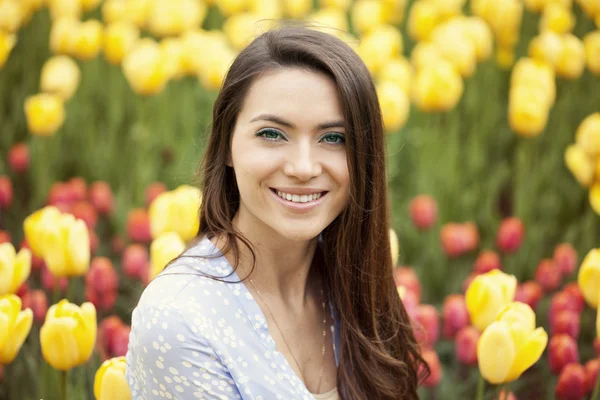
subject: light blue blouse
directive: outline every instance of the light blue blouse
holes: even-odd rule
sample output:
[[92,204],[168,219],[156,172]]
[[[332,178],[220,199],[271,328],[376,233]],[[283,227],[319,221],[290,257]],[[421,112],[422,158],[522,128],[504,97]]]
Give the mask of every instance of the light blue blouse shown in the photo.
[[[183,257],[177,260],[148,285],[132,315],[132,326],[126,358],[127,364],[126,374],[133,400],[150,399],[238,399],[251,400],[291,399],[313,400],[312,395],[281,353],[276,350],[275,343],[270,334],[264,314],[244,283],[234,283],[240,280],[233,268],[209,239],[205,238],[183,254],[195,256],[219,255],[215,258]],[[336,365],[339,365],[339,322],[330,303],[329,307],[333,322],[331,326]],[[198,271],[223,278],[227,282],[221,282],[199,275]]]

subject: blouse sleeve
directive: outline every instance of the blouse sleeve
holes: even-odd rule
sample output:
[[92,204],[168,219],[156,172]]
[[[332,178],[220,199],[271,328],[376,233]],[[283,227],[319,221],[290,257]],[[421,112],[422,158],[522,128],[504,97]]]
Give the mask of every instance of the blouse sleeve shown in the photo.
[[127,380],[131,390],[133,400],[164,399],[237,399],[241,397],[228,369],[200,333],[177,308],[162,306],[135,308],[132,317],[132,327],[130,335],[127,356]]

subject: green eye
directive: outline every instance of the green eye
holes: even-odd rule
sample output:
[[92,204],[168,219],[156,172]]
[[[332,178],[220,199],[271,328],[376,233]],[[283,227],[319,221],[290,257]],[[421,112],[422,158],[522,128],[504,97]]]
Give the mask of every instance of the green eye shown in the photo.
[[339,133],[330,133],[325,135],[322,139],[324,142],[332,144],[344,144],[345,142],[345,136]]
[[283,135],[279,132],[275,130],[271,129],[264,129],[255,134],[257,135],[255,136],[261,137],[267,140],[274,141],[280,139],[278,138],[283,138]]

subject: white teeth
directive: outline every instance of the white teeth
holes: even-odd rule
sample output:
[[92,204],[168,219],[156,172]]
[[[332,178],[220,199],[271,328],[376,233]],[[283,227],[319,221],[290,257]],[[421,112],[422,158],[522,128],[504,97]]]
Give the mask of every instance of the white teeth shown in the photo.
[[322,193],[317,193],[306,195],[301,195],[291,194],[279,191],[276,191],[277,195],[282,198],[292,202],[299,203],[305,203],[313,201],[321,197]]

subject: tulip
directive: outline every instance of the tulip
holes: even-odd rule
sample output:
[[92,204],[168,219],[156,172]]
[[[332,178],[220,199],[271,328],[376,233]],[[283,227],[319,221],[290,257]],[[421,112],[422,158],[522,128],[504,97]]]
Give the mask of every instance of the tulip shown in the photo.
[[516,301],[528,304],[532,309],[536,309],[539,301],[543,296],[543,292],[542,288],[540,284],[534,281],[527,281],[522,284],[518,285],[515,295],[515,301]]
[[535,60],[530,58],[522,58],[514,65],[510,83],[511,87],[522,87],[530,89],[536,92],[543,92],[539,95],[543,98],[543,103],[547,109],[555,102],[556,92],[555,73],[551,65],[544,61]]
[[117,65],[121,64],[122,61],[135,45],[140,35],[140,30],[132,21],[120,20],[112,23],[107,26],[103,37],[103,50],[105,59],[113,64]]
[[412,4],[412,6],[410,10],[407,24],[409,35],[416,41],[423,41],[428,40],[436,26],[442,21],[441,11],[434,2],[426,1],[417,1]]
[[572,301],[575,305],[577,311],[582,312],[585,307],[585,300],[579,287],[577,282],[571,282],[564,286],[562,291],[570,295]]
[[446,254],[450,257],[457,257],[474,250],[477,248],[479,241],[479,236],[477,228],[473,223],[468,222],[463,224],[453,223],[449,223],[443,226],[440,233],[442,246]]
[[52,292],[58,292],[63,295],[66,294],[68,283],[68,279],[65,277],[57,277],[43,264],[41,275],[41,279],[42,285],[47,291]]
[[8,163],[12,171],[16,173],[22,173],[26,172],[29,168],[29,163],[30,159],[29,154],[29,147],[24,143],[15,143],[11,148],[8,155]]
[[16,34],[8,34],[1,30],[0,31],[0,68],[2,68],[7,60],[10,53],[16,43]]
[[595,182],[591,187],[589,193],[589,202],[592,208],[596,214],[600,215],[600,182]]
[[61,18],[67,18],[80,19],[82,12],[82,7],[81,0],[52,0],[47,2],[50,10],[50,14],[53,20]]
[[547,335],[543,328],[535,328],[535,314],[529,306],[523,303],[513,302],[505,307],[498,315],[495,321],[488,326],[482,334],[478,343],[477,354],[480,372],[484,378],[494,385],[514,381],[540,358],[546,346],[548,339]]
[[459,362],[465,365],[470,366],[477,365],[477,345],[481,335],[479,331],[472,326],[465,326],[457,332],[454,343],[455,343],[455,355]]
[[498,270],[493,270],[489,272],[475,277],[469,286],[466,292],[465,298],[471,321],[475,327],[482,331],[489,325],[496,320],[498,313],[504,309],[506,305],[513,301],[517,285],[517,281],[515,277],[504,273]]
[[442,317],[443,323],[442,332],[444,338],[452,338],[463,328],[469,324],[469,316],[465,301],[465,297],[460,294],[451,294],[444,299],[442,310]]
[[5,243],[11,243],[11,237],[9,232],[2,230],[0,230],[0,244]]
[[548,351],[548,360],[551,371],[555,374],[559,374],[566,365],[579,362],[579,355],[577,343],[571,336],[564,334],[560,334],[552,337],[549,344]]
[[88,228],[92,229],[96,226],[98,218],[97,211],[90,202],[86,201],[78,201],[70,207],[69,213],[73,215],[75,218],[83,220]]
[[381,65],[379,72],[378,79],[380,81],[388,81],[393,82],[401,88],[405,93],[410,93],[412,77],[414,73],[410,64],[404,57],[394,57]]
[[13,189],[12,184],[10,180],[7,176],[0,176],[0,209],[6,209],[12,204],[13,198]]
[[117,290],[119,285],[118,276],[112,265],[112,262],[107,257],[96,257],[91,264],[90,269],[85,278],[86,286],[85,294],[86,300],[91,302],[95,306],[97,310],[111,310],[115,304],[117,295]]
[[385,19],[383,5],[379,0],[358,0],[352,4],[351,14],[352,26],[356,32],[361,33],[367,32],[374,28],[383,24]]
[[578,283],[584,298],[588,304],[594,308],[598,308],[598,293],[600,293],[600,249],[592,249],[584,259],[579,269],[578,276]]
[[463,34],[472,42],[475,48],[476,57],[479,62],[489,59],[492,53],[493,43],[492,33],[488,24],[481,18],[475,16],[471,17],[457,19],[462,25]]
[[23,20],[23,13],[21,7],[18,0],[5,0],[0,3],[0,31],[5,31],[11,33],[18,31],[22,24]]
[[570,243],[560,243],[555,249],[553,255],[553,260],[560,270],[564,278],[565,277],[571,275],[575,271],[577,267],[577,263],[578,259],[577,252],[574,248]]
[[248,7],[249,11],[259,16],[263,19],[281,19],[283,16],[282,2],[278,0],[248,0]]
[[562,278],[562,272],[552,259],[543,259],[538,265],[535,272],[535,280],[539,282],[545,292],[550,292],[556,290],[560,286]]
[[398,26],[403,21],[405,10],[407,4],[407,0],[381,0],[385,22],[391,24]]
[[600,369],[600,358],[596,358],[588,361],[584,366],[585,370],[585,382],[586,394],[592,393],[598,378],[598,376]]
[[421,230],[425,230],[431,228],[437,221],[437,216],[438,212],[437,203],[433,197],[426,195],[419,195],[412,199],[409,205],[409,212],[411,220],[416,227]]
[[194,238],[198,232],[199,221],[198,214],[202,199],[201,193],[199,189],[188,185],[183,185],[172,191],[163,193],[156,197],[150,206],[148,212],[152,237],[155,238],[164,233],[169,232],[176,232],[186,242]]
[[508,116],[511,129],[516,133],[525,137],[534,137],[542,133],[547,123],[548,117],[549,107],[546,103],[547,99],[546,91],[536,90],[526,87],[516,86],[518,87],[511,87],[509,95],[509,105]]
[[416,318],[417,308],[419,304],[419,300],[414,292],[407,290],[407,288],[399,284],[396,288],[401,300],[404,307],[410,319]]
[[553,295],[551,301],[549,309],[549,315],[552,320],[552,316],[557,314],[563,311],[568,311],[579,314],[583,311],[584,306],[585,306],[573,291],[563,290]]
[[3,327],[0,330],[0,365],[4,365],[12,363],[28,335],[31,328],[33,317],[32,311],[28,309],[21,311],[22,302],[20,298],[13,294],[0,296],[0,325]]
[[599,336],[594,339],[593,344],[594,352],[596,356],[600,356],[600,335],[596,334]]
[[109,215],[113,213],[115,205],[114,204],[114,197],[110,187],[105,181],[96,181],[90,186],[89,191],[89,195],[90,201],[93,206],[97,211],[99,213],[103,215]]
[[150,248],[150,260],[151,265],[150,274],[151,279],[155,278],[165,267],[170,262],[181,254],[185,249],[185,243],[177,233],[173,232],[168,232],[162,234],[152,241]]
[[433,32],[431,36],[432,43],[434,44],[442,56],[451,63],[464,78],[472,76],[475,70],[477,62],[476,48],[472,40],[467,37],[461,25],[454,23],[446,23],[437,27]]
[[159,45],[151,39],[146,38],[138,41],[136,45],[126,56],[123,61],[123,71],[127,80],[135,92],[142,95],[151,95],[160,92],[165,86],[169,78],[165,60],[163,58]]
[[236,53],[229,48],[218,45],[216,47],[212,47],[212,56],[200,65],[198,72],[198,78],[205,89],[210,90],[218,90],[221,86],[226,74],[234,60],[236,55]]
[[461,76],[449,62],[437,62],[417,71],[413,87],[413,99],[415,103],[422,111],[429,112],[446,111],[454,108],[462,96],[463,90],[463,82]]
[[523,222],[518,218],[510,217],[504,219],[501,224],[497,233],[496,242],[497,247],[504,253],[514,253],[519,249],[523,241],[525,228]]
[[406,288],[408,292],[410,292],[414,294],[418,303],[420,300],[422,291],[420,282],[418,277],[416,273],[413,268],[407,267],[398,267],[394,269],[394,280],[396,285],[400,285]]
[[569,145],[565,151],[564,157],[564,161],[567,167],[582,187],[588,187],[592,184],[594,176],[594,166],[592,157],[579,145]]
[[113,315],[102,320],[98,327],[98,332],[97,349],[101,357],[102,361],[104,361],[112,357],[124,355],[124,354],[115,355],[115,341],[117,338],[118,332],[127,326],[121,321],[119,317]]
[[298,19],[302,18],[308,14],[312,11],[312,5],[313,7],[312,1],[308,0],[284,0],[283,4],[285,13],[288,17],[294,19]]
[[[418,42],[414,47],[411,54],[410,58],[412,66],[417,71],[432,65],[435,63],[442,63],[447,62],[442,55],[436,46],[430,42]],[[414,89],[414,84],[410,86]]]
[[14,247],[11,243],[2,243],[0,246],[0,295],[11,294],[15,293],[20,286],[26,281],[29,276],[31,269],[31,252],[27,249],[21,249],[17,254]]
[[103,34],[103,26],[98,20],[88,20],[81,23],[77,30],[74,45],[74,55],[81,60],[90,60],[95,58],[102,48]]
[[45,360],[55,369],[65,371],[86,363],[94,350],[97,330],[96,311],[92,303],[86,302],[79,307],[63,299],[58,303],[51,306],[47,313],[46,320],[40,331],[41,350]]
[[65,117],[64,104],[62,98],[57,95],[46,93],[39,94],[27,97],[24,105],[28,128],[32,134],[42,136],[51,136],[60,128],[64,121]]
[[50,48],[53,53],[58,54],[66,54],[70,55],[74,53],[75,50],[76,40],[80,23],[77,19],[66,18],[59,18],[52,23],[50,34]]
[[260,20],[260,16],[247,12],[243,12],[230,16],[223,24],[223,31],[234,49],[241,50],[249,44],[257,35],[257,30]]
[[88,12],[93,10],[96,9],[102,0],[80,0],[83,11],[84,11]]
[[33,313],[33,318],[35,322],[40,324],[44,321],[48,308],[48,300],[46,294],[43,290],[36,289],[29,292],[25,293],[22,299],[23,304],[22,305],[22,309],[31,309]]
[[585,370],[583,366],[577,363],[570,363],[564,367],[559,376],[557,385],[555,391],[558,400],[576,400],[584,398],[586,388],[585,383]]
[[441,382],[442,378],[442,369],[440,361],[438,355],[435,350],[429,349],[425,349],[421,355],[423,359],[429,367],[431,373],[423,382],[423,386],[428,387],[432,387],[436,386]]
[[131,391],[129,388],[125,374],[126,368],[126,362],[125,357],[121,356],[104,361],[96,373],[94,383],[94,395],[97,400],[105,400],[118,399],[127,400],[131,399]]
[[549,30],[558,33],[566,33],[571,31],[575,25],[575,17],[569,8],[557,3],[549,3],[544,7],[539,26],[540,31]]
[[396,266],[399,256],[399,250],[400,246],[399,241],[397,235],[394,230],[390,228],[389,232],[390,238],[390,247],[392,262],[392,266]]
[[582,121],[577,130],[575,137],[577,146],[591,156],[596,156],[600,155],[600,112],[596,112],[588,116]]
[[417,306],[415,315],[414,326],[415,337],[418,343],[425,347],[433,347],[437,342],[439,338],[439,315],[437,310],[434,306],[422,304]]
[[502,389],[499,394],[497,399],[495,397],[494,400],[518,400],[517,399],[513,392],[508,392],[503,389]]
[[563,41],[561,49],[556,64],[556,69],[557,75],[567,79],[577,79],[582,75],[585,64],[585,50],[582,41],[577,37],[571,34],[565,34],[562,39]]
[[490,271],[494,269],[501,269],[501,264],[499,255],[495,252],[490,250],[485,250],[480,253],[475,261],[474,266],[474,271],[479,274],[482,274]]
[[129,277],[142,279],[144,275],[147,271],[149,266],[149,259],[148,250],[144,246],[137,244],[131,244],[123,252],[121,260],[121,264],[124,272]]
[[306,20],[310,22],[314,29],[331,34],[336,34],[336,32],[347,32],[349,29],[347,18],[347,14],[337,8],[329,7],[331,8],[320,9],[307,16]]
[[201,26],[207,12],[206,3],[193,0],[182,0],[175,2],[168,0],[155,0],[150,4],[147,22],[147,27],[155,36],[160,37],[178,35],[184,32]]
[[551,314],[550,323],[550,330],[552,335],[566,334],[576,339],[578,338],[580,331],[580,315],[571,311],[561,311],[556,314]]
[[80,71],[78,66],[69,56],[59,55],[51,58],[43,65],[41,75],[40,90],[44,92],[56,94],[67,102],[74,94],[77,89],[80,79]]
[[400,86],[390,81],[383,81],[378,83],[377,88],[377,93],[382,113],[385,130],[388,133],[396,132],[405,125],[408,119],[410,111],[410,99]]
[[[584,46],[586,66],[594,75],[600,76],[600,31],[596,31],[586,35],[583,40]],[[597,20],[600,21],[600,14],[598,14]]]
[[147,243],[151,241],[152,237],[150,231],[150,222],[147,213],[145,209],[140,208],[131,210],[128,214],[126,225],[128,235],[130,239],[136,242]]
[[160,43],[160,49],[166,62],[165,68],[166,68],[169,79],[179,79],[185,75],[183,68],[184,47],[181,38],[164,38]]
[[110,246],[112,254],[117,255],[121,255],[123,252],[125,248],[125,242],[123,238],[120,234],[116,233],[111,239],[111,244]]
[[343,11],[347,11],[352,3],[351,0],[319,0],[318,5],[319,3],[319,9],[323,9],[330,8],[337,9]]
[[390,25],[382,25],[374,27],[362,37],[357,51],[365,63],[371,74],[375,75],[385,63],[400,55],[403,49],[403,45],[401,33],[394,27]]

